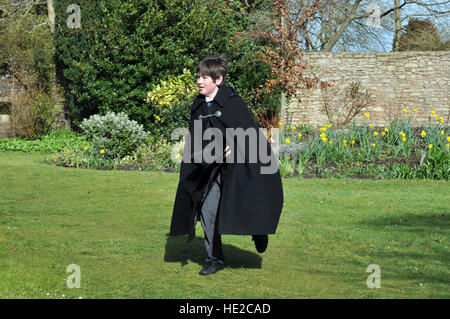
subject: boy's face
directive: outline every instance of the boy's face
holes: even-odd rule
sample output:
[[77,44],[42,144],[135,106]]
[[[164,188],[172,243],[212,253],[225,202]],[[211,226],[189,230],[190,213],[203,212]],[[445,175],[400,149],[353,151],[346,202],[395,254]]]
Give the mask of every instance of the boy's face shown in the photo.
[[222,83],[223,78],[222,74],[217,80],[214,81],[211,77],[212,76],[199,74],[197,76],[197,82],[200,94],[210,97],[214,96],[218,90],[218,86]]

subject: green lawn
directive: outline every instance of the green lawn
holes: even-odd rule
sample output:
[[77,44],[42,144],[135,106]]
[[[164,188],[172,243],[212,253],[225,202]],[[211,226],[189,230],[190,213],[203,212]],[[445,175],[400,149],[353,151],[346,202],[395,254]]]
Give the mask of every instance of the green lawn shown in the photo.
[[[196,240],[186,245],[184,237],[167,237],[178,178],[178,174],[158,172],[89,170],[57,167],[44,164],[47,154],[4,153],[0,154],[0,298],[133,298],[450,298],[449,242],[450,187],[447,181],[412,180],[301,179],[295,178],[283,179],[285,202],[277,233],[270,236],[268,251],[257,254],[250,236],[223,236],[224,250],[228,266],[224,271],[205,277],[198,275],[204,260],[203,234],[199,224]],[[365,270],[369,264],[378,264],[381,270],[381,288],[368,289],[365,281],[370,274]],[[79,265],[81,272],[81,288],[68,289],[66,267],[71,264]]]

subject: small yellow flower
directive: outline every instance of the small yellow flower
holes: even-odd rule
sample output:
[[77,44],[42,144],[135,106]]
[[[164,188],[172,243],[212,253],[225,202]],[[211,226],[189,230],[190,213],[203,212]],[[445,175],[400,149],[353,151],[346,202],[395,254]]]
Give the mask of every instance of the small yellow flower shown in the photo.
[[323,128],[320,128],[321,133],[322,132],[325,132],[327,130],[324,126]]
[[402,137],[402,141],[405,142],[406,140],[406,138],[404,137]]
[[421,136],[423,139],[426,135],[426,132],[424,131],[421,132]]
[[450,142],[450,136],[447,136],[447,141]]
[[431,113],[431,115],[434,115],[435,114],[435,110],[432,110]]
[[104,148],[103,150],[102,148],[100,151],[101,154],[104,154],[105,152]]
[[375,131],[374,134],[374,136],[378,136],[378,132]]
[[347,140],[343,140],[344,143],[347,143]]
[[365,118],[368,119],[369,119],[370,116],[369,113],[364,113]]
[[87,150],[88,148],[88,146],[85,146],[84,149]]
[[298,137],[302,137],[302,133],[298,133]]
[[278,123],[279,126],[282,126],[283,124],[280,120]]
[[390,130],[387,128],[385,128],[384,131],[387,132]]
[[303,122],[299,121],[298,120],[297,124],[301,124]]
[[446,134],[445,133],[444,129],[443,131],[442,129],[440,133],[442,134],[440,135],[442,135]]
[[417,112],[417,109],[413,109],[414,112]]
[[373,142],[372,147],[375,147],[377,145],[374,143]]
[[441,124],[444,124],[444,120],[442,118],[440,121]]
[[429,144],[428,148],[431,149],[433,148],[433,145],[431,144]]
[[449,148],[450,146],[449,142],[448,144],[447,142],[446,147]]
[[321,139],[324,141],[322,142],[326,142],[327,140],[327,138],[325,137]]
[[319,136],[322,138],[323,138],[327,135],[324,133],[323,133]]
[[409,111],[405,108],[404,107],[402,111],[405,113],[407,113]]
[[385,132],[384,131],[381,133],[383,137],[384,135],[385,137]]
[[369,124],[369,127],[372,128],[374,126],[371,124]]
[[334,143],[330,140],[329,143],[330,144]]
[[287,159],[290,160],[290,156],[288,156]]
[[399,136],[400,135],[403,137],[405,137],[405,133],[401,132],[399,132]]
[[438,119],[439,117],[439,115],[437,114],[435,114],[435,119]]
[[290,139],[288,138],[286,138],[285,141],[285,143],[290,143]]
[[355,144],[355,140],[352,140],[352,144]]

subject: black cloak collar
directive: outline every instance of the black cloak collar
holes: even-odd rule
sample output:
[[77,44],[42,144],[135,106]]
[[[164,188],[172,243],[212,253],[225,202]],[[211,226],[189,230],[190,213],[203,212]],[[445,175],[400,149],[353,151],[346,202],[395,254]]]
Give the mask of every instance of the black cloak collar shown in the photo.
[[[228,99],[235,94],[235,90],[231,87],[225,85],[221,86],[220,86],[218,91],[215,96],[213,100],[221,107],[224,107]],[[206,101],[204,95],[200,94],[194,99],[192,107],[191,112],[195,111],[197,108],[201,103]]]

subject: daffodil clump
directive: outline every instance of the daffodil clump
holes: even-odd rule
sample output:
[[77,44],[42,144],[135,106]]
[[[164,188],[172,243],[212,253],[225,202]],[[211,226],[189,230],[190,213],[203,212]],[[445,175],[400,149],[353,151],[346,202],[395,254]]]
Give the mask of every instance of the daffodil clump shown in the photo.
[[[301,155],[305,160],[298,164],[303,172],[306,162],[313,161],[317,166],[326,163],[354,163],[361,162],[366,163],[376,161],[380,163],[389,159],[394,162],[400,158],[407,159],[409,163],[417,163],[413,168],[415,173],[405,173],[404,176],[431,176],[430,167],[425,170],[424,166],[432,165],[442,166],[442,173],[433,177],[445,178],[450,173],[450,130],[443,117],[434,110],[430,110],[430,121],[426,124],[419,128],[411,126],[411,121],[418,112],[417,108],[410,109],[402,108],[403,117],[399,120],[391,121],[386,127],[376,127],[373,123],[373,118],[369,112],[363,113],[363,125],[357,125],[353,122],[350,127],[334,127],[333,123],[323,124],[313,133],[309,130],[307,135],[299,131],[298,125],[279,123],[282,133],[281,143],[303,143],[306,147],[302,148]],[[307,126],[303,124],[302,128],[304,131]]]

